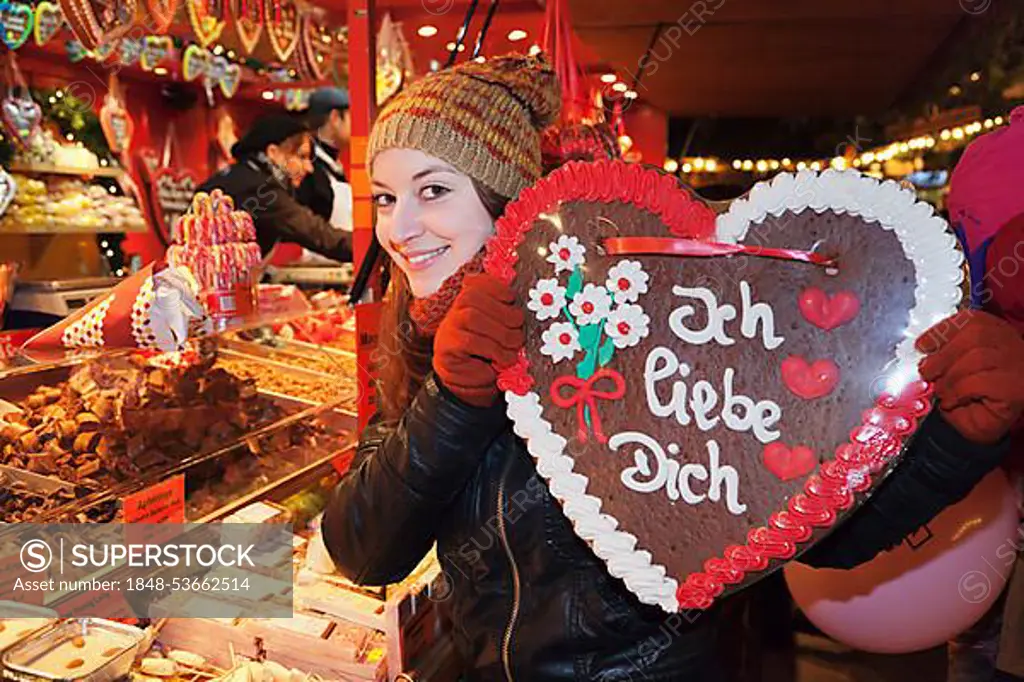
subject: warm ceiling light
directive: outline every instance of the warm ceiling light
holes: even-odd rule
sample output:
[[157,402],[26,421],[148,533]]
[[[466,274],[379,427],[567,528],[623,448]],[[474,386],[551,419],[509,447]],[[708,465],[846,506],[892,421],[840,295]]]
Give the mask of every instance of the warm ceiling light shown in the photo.
[[531,56],[536,56],[540,54],[542,50],[539,45],[534,44],[530,47],[529,54]]
[[688,163],[684,163],[682,167],[683,173],[690,173],[692,170],[692,165]]
[[770,160],[769,163],[769,168],[772,170],[778,170],[780,166],[780,162],[776,160]]
[[980,81],[981,77],[981,73],[979,72],[974,72],[970,74],[970,79],[972,82],[976,82]]
[[756,170],[763,173],[767,171],[769,166],[767,162],[763,160],[759,160],[756,164]]
[[752,170],[754,168],[754,164],[752,160],[744,160],[742,164],[742,169],[748,171]]
[[624,93],[624,97],[627,99],[635,99],[638,97],[638,93],[634,90],[628,90]]
[[962,95],[962,89],[959,85],[953,84],[949,89],[949,94],[954,97]]
[[678,170],[679,166],[678,162],[674,159],[666,159],[663,165],[664,170],[670,173],[674,173]]
[[435,36],[438,32],[437,26],[429,25],[424,25],[419,27],[417,31],[418,35],[422,37],[427,38]]
[[615,73],[608,73],[601,76],[601,82],[608,84],[615,83],[618,79]]
[[[456,49],[456,42],[450,42],[446,44],[446,49],[450,52]],[[465,49],[465,44],[458,44],[458,52],[463,52]]]
[[994,124],[998,126],[1003,124],[1004,120],[1002,116],[998,116],[994,118]]
[[713,159],[708,159],[705,164],[705,168],[708,172],[712,172],[716,171],[717,167],[717,162]]
[[817,161],[811,163],[811,169],[815,171],[820,171],[821,169],[821,163]]
[[734,160],[732,164],[732,167],[736,170],[740,170],[742,167],[742,161],[738,160]]
[[481,55],[481,56],[476,57],[475,60],[478,63],[483,63],[486,61],[486,57],[485,57]]
[[274,99],[274,94],[272,91],[266,90],[268,91],[263,91],[261,95],[264,100],[270,101]]
[[514,42],[520,41],[526,39],[528,35],[526,31],[519,29],[514,29],[508,33],[507,37],[509,41]]
[[164,67],[157,67],[154,69],[154,73],[159,76],[164,76],[168,74],[168,70]]
[[622,93],[626,92],[629,88],[626,84],[621,82],[617,82],[611,87],[614,91]]

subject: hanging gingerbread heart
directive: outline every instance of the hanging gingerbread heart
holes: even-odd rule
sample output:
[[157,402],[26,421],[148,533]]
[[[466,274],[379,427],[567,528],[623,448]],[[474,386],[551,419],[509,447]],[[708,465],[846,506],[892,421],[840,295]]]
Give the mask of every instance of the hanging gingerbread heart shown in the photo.
[[223,7],[223,0],[185,0],[187,10],[191,26],[196,37],[202,47],[207,48],[220,37],[225,25]]
[[205,49],[191,43],[184,51],[182,59],[182,73],[186,81],[192,81],[207,74],[211,62],[209,52]]
[[143,42],[142,52],[140,56],[140,65],[146,71],[151,71],[162,62],[169,57],[174,44],[169,36],[146,36]]
[[154,225],[165,244],[173,243],[175,237],[173,230],[179,217],[187,211],[196,187],[200,186],[195,176],[188,170],[168,167],[155,150],[145,149],[139,151],[137,158],[144,189]]
[[[42,111],[38,104],[34,101],[26,88],[17,88],[11,90],[0,105],[4,126],[15,142],[24,148],[28,148],[33,137],[38,133],[42,116]],[[16,89],[19,94],[14,94]]]
[[59,0],[64,15],[76,37],[88,51],[96,51],[102,44],[114,42],[128,31],[133,24],[137,8],[137,0]]
[[287,62],[296,50],[300,37],[300,17],[298,9],[293,0],[264,0],[264,19],[271,46],[278,59],[283,62]]
[[118,58],[120,66],[129,66],[133,65],[140,60],[143,48],[143,44],[142,40],[126,37],[120,41],[118,48]]
[[541,180],[509,206],[486,250],[485,269],[507,282],[526,305],[525,351],[516,365],[499,373],[511,419],[576,532],[641,601],[671,611],[708,608],[714,600],[753,582],[815,543],[855,509],[898,463],[909,440],[931,408],[930,387],[918,377],[915,340],[928,326],[955,312],[961,296],[963,258],[956,239],[930,207],[892,181],[882,183],[855,172],[781,174],[758,186],[719,217],[665,173],[624,162],[573,163]]
[[223,95],[228,98],[232,98],[237,92],[241,82],[241,67],[237,64],[230,64],[225,67],[222,74],[218,80],[218,84]]
[[71,63],[76,63],[87,57],[89,53],[79,41],[75,40],[68,40],[65,45],[68,58]]
[[111,88],[104,100],[99,116],[102,130],[110,148],[116,154],[120,154],[128,149],[134,132],[134,120],[126,108],[117,88]]
[[14,179],[6,170],[0,167],[0,215],[4,215],[17,193],[17,185]]
[[264,29],[264,16],[262,0],[231,0],[231,11],[234,21],[235,29],[242,47],[246,54],[252,54],[258,44]]
[[148,11],[152,23],[149,28],[155,33],[162,34],[167,32],[174,20],[179,4],[179,0],[145,0],[145,5]]
[[0,3],[0,26],[2,30],[0,37],[8,48],[15,50],[21,47],[32,34],[34,19],[34,10],[30,5],[19,3],[5,3]]
[[302,29],[302,41],[300,50],[303,54],[305,65],[313,80],[323,80],[326,76],[334,55],[335,44],[329,30],[311,13],[304,18]]
[[65,22],[60,6],[47,0],[43,0],[36,5],[34,24],[34,38],[37,45],[42,46],[49,42],[60,30]]
[[118,49],[120,44],[120,39],[113,39],[104,41],[98,45],[95,49],[91,51],[90,56],[96,61],[100,63],[106,62]]

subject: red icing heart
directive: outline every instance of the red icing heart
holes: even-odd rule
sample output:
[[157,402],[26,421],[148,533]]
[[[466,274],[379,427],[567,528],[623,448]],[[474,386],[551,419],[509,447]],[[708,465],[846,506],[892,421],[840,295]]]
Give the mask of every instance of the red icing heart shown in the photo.
[[[859,506],[895,465],[930,405],[927,386],[917,380],[909,336],[920,332],[915,325],[955,298],[961,273],[952,256],[915,243],[915,221],[937,222],[927,206],[904,199],[906,211],[884,195],[893,189],[854,173],[779,175],[770,192],[753,191],[732,209],[718,216],[673,177],[632,163],[569,163],[522,192],[496,223],[496,235],[486,246],[485,269],[509,284],[527,309],[525,346],[515,363],[498,371],[511,419],[575,530],[642,601],[670,611],[707,607],[719,597],[745,587],[816,542]],[[779,255],[817,243],[840,262],[839,271],[750,253],[742,258],[692,256],[703,247],[673,239],[718,242],[710,247],[759,245]],[[582,391],[602,370],[622,378],[622,391]],[[553,400],[552,387],[577,384],[586,400]],[[656,255],[622,246],[654,241],[675,246]],[[881,385],[890,390],[906,381],[898,395],[875,398]],[[881,214],[869,203],[874,191],[888,208]],[[814,210],[798,207],[804,194],[816,196]],[[936,289],[921,288],[918,281],[925,270]],[[553,299],[564,295],[565,306],[552,309]],[[873,314],[858,315],[861,304]]]
[[781,366],[781,371],[783,380],[789,390],[799,397],[809,400],[822,397],[831,393],[838,383],[840,376],[840,370],[833,361],[828,359],[821,359],[809,364],[803,357],[794,355],[785,359]]
[[842,291],[830,296],[820,289],[815,287],[809,287],[800,294],[799,301],[800,311],[807,320],[816,326],[827,331],[832,330],[854,319],[859,312],[860,304],[859,300],[855,294],[849,291]]
[[812,450],[804,446],[798,446],[791,449],[783,443],[776,441],[765,446],[763,453],[763,461],[765,466],[776,476],[783,481],[793,480],[802,477],[814,470],[818,462]]

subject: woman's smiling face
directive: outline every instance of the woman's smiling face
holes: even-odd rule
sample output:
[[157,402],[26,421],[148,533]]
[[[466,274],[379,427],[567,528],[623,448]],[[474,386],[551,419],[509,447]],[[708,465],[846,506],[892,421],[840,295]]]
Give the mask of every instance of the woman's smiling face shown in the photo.
[[494,231],[494,222],[481,200],[470,177],[458,171],[442,160],[413,149],[393,148],[381,152],[374,159],[371,170],[373,194],[377,212],[376,233],[380,243],[407,276],[413,295],[418,298],[429,296],[437,291],[446,279],[477,254]]

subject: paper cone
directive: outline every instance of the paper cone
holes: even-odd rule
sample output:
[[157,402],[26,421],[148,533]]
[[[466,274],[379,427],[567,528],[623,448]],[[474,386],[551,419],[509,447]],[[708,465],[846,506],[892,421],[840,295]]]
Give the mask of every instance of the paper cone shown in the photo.
[[183,350],[193,320],[206,318],[203,309],[196,299],[197,285],[186,268],[157,266],[151,264],[122,282],[78,311],[29,339],[20,350],[33,359],[46,358],[80,349],[121,349],[128,348],[149,349],[167,352]]

